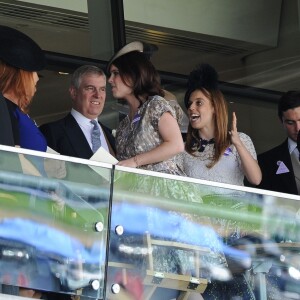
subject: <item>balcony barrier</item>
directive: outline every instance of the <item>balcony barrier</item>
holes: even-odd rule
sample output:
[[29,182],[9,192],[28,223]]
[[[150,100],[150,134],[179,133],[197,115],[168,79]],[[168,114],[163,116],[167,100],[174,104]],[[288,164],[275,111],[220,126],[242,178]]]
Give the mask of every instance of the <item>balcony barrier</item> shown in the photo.
[[0,146],[0,277],[1,295],[19,295],[28,289],[39,291],[44,299],[130,299],[134,300],[149,299],[187,299],[191,296],[203,299],[300,299],[300,197],[296,196],[140,170],[86,160],[10,147]]

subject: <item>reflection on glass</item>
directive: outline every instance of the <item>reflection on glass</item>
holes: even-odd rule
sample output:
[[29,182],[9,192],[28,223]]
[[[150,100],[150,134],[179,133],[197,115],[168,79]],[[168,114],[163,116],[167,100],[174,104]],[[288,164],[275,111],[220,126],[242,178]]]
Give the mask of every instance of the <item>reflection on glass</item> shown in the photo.
[[23,287],[46,292],[77,294],[93,298],[98,298],[103,296],[106,248],[109,192],[110,182],[99,174],[109,174],[111,170],[93,166],[93,170],[87,165],[29,155],[0,151],[0,280],[1,284]]
[[[107,290],[108,297],[119,299],[174,299],[178,297],[193,297],[192,299],[246,299],[293,299],[300,294],[299,283],[300,276],[298,234],[299,236],[299,201],[251,192],[251,189],[236,190],[233,185],[226,188],[207,185],[203,182],[194,183],[175,177],[167,178],[115,170],[114,192],[113,196]],[[122,231],[117,230],[122,225]]]
[[[41,291],[48,296],[52,293],[75,295],[79,298],[106,299],[172,299],[182,297],[197,299],[296,299],[300,294],[299,234],[300,216],[299,197],[265,192],[239,187],[223,185],[185,178],[128,169],[117,167],[113,170],[71,162],[16,153],[0,151],[0,283],[3,287],[12,285]],[[109,238],[109,254],[106,258],[107,238]],[[32,173],[33,167],[44,174]],[[110,189],[113,193],[111,200]]]

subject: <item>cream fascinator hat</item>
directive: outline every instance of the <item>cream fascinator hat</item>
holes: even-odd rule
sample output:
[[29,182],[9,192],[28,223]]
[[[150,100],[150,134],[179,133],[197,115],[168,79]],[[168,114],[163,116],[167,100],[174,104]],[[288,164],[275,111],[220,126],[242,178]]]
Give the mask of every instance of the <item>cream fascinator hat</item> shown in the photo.
[[134,42],[129,43],[124,46],[115,54],[113,56],[108,63],[107,67],[106,69],[108,73],[109,71],[109,69],[114,60],[115,60],[121,56],[126,54],[130,52],[136,51],[143,52],[144,48],[144,46],[142,42],[138,41],[134,41]]

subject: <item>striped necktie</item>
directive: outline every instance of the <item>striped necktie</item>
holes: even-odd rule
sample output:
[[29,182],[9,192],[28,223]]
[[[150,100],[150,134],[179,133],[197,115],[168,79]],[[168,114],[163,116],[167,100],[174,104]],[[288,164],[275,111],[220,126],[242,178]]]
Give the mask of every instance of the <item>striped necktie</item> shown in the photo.
[[100,134],[100,129],[98,124],[97,121],[93,120],[89,121],[93,124],[93,127],[91,135],[92,149],[92,150],[94,153],[99,149],[101,145]]

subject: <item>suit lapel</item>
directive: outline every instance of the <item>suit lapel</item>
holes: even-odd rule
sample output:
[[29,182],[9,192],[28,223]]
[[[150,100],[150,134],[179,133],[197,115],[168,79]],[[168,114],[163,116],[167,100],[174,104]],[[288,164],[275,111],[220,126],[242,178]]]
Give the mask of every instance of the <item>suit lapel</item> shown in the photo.
[[93,153],[82,131],[80,127],[74,118],[71,114],[68,114],[65,119],[65,128],[67,137],[75,152],[77,157],[88,159],[93,155]]

